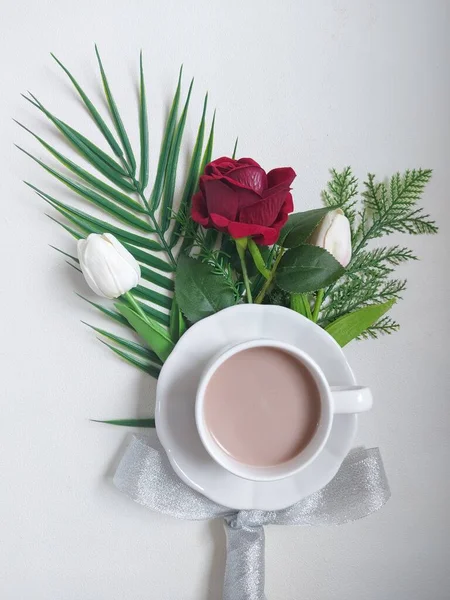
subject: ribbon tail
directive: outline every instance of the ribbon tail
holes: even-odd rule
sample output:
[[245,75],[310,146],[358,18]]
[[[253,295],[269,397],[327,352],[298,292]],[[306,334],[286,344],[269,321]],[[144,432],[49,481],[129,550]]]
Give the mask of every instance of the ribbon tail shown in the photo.
[[223,600],[265,600],[264,588],[265,572],[265,537],[263,525],[249,526],[240,526],[238,516],[225,517],[225,525],[227,540],[227,553],[224,585]]

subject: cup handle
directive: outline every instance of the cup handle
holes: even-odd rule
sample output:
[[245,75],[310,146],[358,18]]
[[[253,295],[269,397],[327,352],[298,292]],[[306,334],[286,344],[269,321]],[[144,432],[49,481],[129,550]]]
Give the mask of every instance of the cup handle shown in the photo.
[[331,386],[331,392],[334,403],[334,408],[333,412],[336,414],[360,413],[371,409],[373,402],[372,394],[369,388],[361,386]]

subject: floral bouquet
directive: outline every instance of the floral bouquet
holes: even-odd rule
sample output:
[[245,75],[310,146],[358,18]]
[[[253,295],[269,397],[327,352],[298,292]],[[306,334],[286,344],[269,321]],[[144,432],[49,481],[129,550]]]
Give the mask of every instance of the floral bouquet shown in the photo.
[[[60,169],[23,149],[31,158],[80,198],[84,205],[66,204],[30,183],[26,184],[60,215],[49,217],[61,225],[77,242],[69,250],[56,249],[66,256],[70,265],[81,272],[93,292],[111,302],[86,301],[124,329],[122,335],[91,325],[110,349],[123,359],[156,379],[177,345],[194,330],[193,325],[230,307],[247,304],[280,307],[312,330],[341,347],[356,339],[372,338],[398,330],[398,323],[387,313],[405,290],[406,282],[392,276],[396,266],[417,257],[405,246],[374,243],[394,232],[413,234],[437,233],[436,225],[418,204],[432,171],[418,168],[394,175],[388,180],[378,180],[370,173],[361,186],[349,167],[333,171],[318,208],[294,213],[293,191],[296,174],[290,166],[267,171],[252,158],[236,158],[237,140],[231,157],[213,158],[215,114],[207,134],[207,95],[186,173],[180,174],[180,154],[193,84],[182,101],[182,70],[165,125],[156,172],[149,177],[150,144],[142,56],[140,62],[139,116],[140,146],[137,160],[96,47],[98,63],[112,126],[106,122],[73,75],[57,58],[53,57],[71,81],[93,122],[105,140],[101,148],[54,113],[34,95],[24,96],[61,133],[61,139],[74,147],[80,158],[75,162],[39,136],[23,126],[64,169]],[[318,491],[322,508],[332,497],[335,508],[307,510],[303,504],[294,516],[283,511],[261,519],[248,511],[235,512],[216,505],[188,487],[180,493],[180,482],[164,461],[164,452],[143,457],[142,441],[122,464],[119,485],[135,499],[160,511],[188,518],[225,517],[230,530],[257,531],[259,559],[248,539],[252,551],[230,533],[224,598],[263,598],[261,563],[263,548],[262,525],[269,522],[300,524],[343,521],[366,515],[388,498],[379,463],[377,485],[384,490],[370,510],[363,507],[364,498],[373,501],[374,480],[363,488],[353,514],[341,515],[341,508],[350,504],[343,491],[349,487],[336,479],[356,482],[356,464],[375,472],[371,455],[364,456],[364,463],[349,456],[330,485]],[[164,479],[165,499],[161,505],[148,490],[142,495],[142,483],[129,483],[139,465]],[[145,419],[112,420],[104,422],[154,428],[153,415]],[[359,479],[368,482],[368,470]],[[177,193],[180,178],[183,182],[181,194]]]

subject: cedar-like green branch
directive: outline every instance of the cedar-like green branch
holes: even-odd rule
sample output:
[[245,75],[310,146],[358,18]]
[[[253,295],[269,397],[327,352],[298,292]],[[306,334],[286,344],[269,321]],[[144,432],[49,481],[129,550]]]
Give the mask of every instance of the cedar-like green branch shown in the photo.
[[[358,199],[358,183],[348,166],[343,172],[332,171],[332,178],[323,194],[325,205],[342,209],[351,222],[353,255],[344,275],[338,282],[325,289],[325,301],[320,312],[319,323],[324,326],[348,313],[368,305],[381,303],[400,298],[406,287],[406,281],[389,278],[396,267],[406,262],[418,259],[409,248],[399,245],[368,248],[370,242],[393,233],[406,233],[410,234],[437,233],[437,227],[435,223],[419,204],[426,185],[430,179],[432,172],[424,169],[408,170],[403,174],[396,173],[388,182],[377,182],[374,175],[369,174],[363,185],[361,203]],[[399,325],[388,316],[383,316],[380,320],[363,332],[362,338],[375,337],[383,333],[392,333],[398,329]]]

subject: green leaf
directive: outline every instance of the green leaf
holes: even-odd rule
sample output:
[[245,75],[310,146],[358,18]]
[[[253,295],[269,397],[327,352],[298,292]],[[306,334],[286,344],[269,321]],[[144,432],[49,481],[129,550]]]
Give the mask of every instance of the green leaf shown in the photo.
[[236,303],[235,295],[230,287],[223,278],[215,273],[210,265],[180,253],[175,279],[175,289],[176,299],[183,313],[189,321],[195,322]]
[[23,97],[30,102],[48,117],[66,138],[66,139],[72,143],[81,155],[108,178],[122,188],[134,191],[135,187],[122,177],[128,175],[120,165],[119,165],[97,146],[80,133],[53,115],[31,94],[30,95],[36,102],[32,102],[27,96]]
[[82,321],[82,323],[101,335],[139,356],[158,365],[162,364],[156,354],[147,348],[137,343],[113,334],[103,329],[94,326]]
[[[17,124],[28,132],[36,139],[62,164],[86,182],[90,184],[98,190],[106,194],[117,202],[138,212],[144,213],[146,212],[143,206],[125,194],[107,184],[79,166],[63,155],[37,135],[18,121],[14,120]],[[34,156],[30,156],[35,160]]]
[[111,91],[98,50],[97,45],[95,45],[95,50],[97,57],[106,97],[113,121],[127,157],[129,165],[133,174],[136,172],[136,163],[130,142]]
[[180,338],[186,330],[186,325],[185,320],[176,300],[176,299],[173,300],[170,316],[170,322],[169,331],[171,338],[174,343],[177,343]]
[[353,226],[356,215],[355,207],[358,202],[356,198],[358,191],[358,179],[354,177],[350,167],[346,167],[341,173],[332,168],[331,172],[331,179],[327,185],[327,189],[323,191],[322,196],[324,203],[328,208],[333,209],[341,208]]
[[148,137],[148,122],[147,107],[145,85],[143,67],[142,52],[141,50],[140,57],[140,106],[139,115],[140,137],[140,148],[141,152],[140,159],[140,166],[139,187],[143,192],[148,184],[149,166]]
[[159,293],[149,288],[145,287],[141,285],[139,285],[133,288],[133,292],[140,297],[150,301],[164,308],[171,308],[172,304],[172,299],[165,295]]
[[156,251],[161,250],[161,246],[157,242],[132,233],[130,231],[121,229],[105,221],[93,217],[87,213],[69,206],[55,199],[51,196],[34,187],[31,184],[25,183],[30,187],[35,190],[40,197],[47,202],[62,214],[68,218],[73,217],[77,219],[75,223],[85,228],[90,233],[110,233],[116,236],[122,242],[129,242]]
[[109,420],[101,420],[91,419],[92,422],[108,424],[119,426],[137,427],[148,428],[155,428],[155,420],[152,418],[148,419],[131,419]]
[[174,267],[163,260],[148,253],[133,245],[128,243],[123,244],[138,261],[142,262],[146,265],[166,272],[174,272]]
[[61,249],[49,244],[49,246],[61,254],[67,257],[76,263],[80,264],[78,258],[74,256],[67,253]]
[[105,122],[95,107],[81,87],[69,71],[52,52],[51,55],[58,64],[68,76],[82,99],[97,126],[104,136],[113,151],[119,158],[123,157],[123,153]]
[[364,307],[356,311],[347,314],[339,318],[327,326],[325,329],[338,343],[342,347],[355,338],[359,336],[373,325],[392,307],[396,300],[392,299],[382,304],[375,304]]
[[65,261],[67,265],[68,265],[72,268],[76,270],[77,272],[82,273],[81,269],[77,266],[66,260],[67,261]]
[[145,266],[141,265],[141,277],[146,280],[158,286],[173,292],[174,286],[174,282],[167,277],[156,272]]
[[105,315],[122,325],[124,325],[131,328],[131,326],[125,318],[121,314],[102,305],[98,303],[92,301],[77,293],[76,295],[89,304],[97,309]]
[[248,239],[248,249],[253,259],[254,264],[257,269],[265,279],[269,279],[270,275],[270,269],[267,268],[265,261],[261,252],[258,246],[250,236]]
[[287,222],[281,230],[278,244],[286,248],[293,248],[305,243],[325,216],[331,209],[330,206],[325,208],[315,209],[290,215]]
[[[145,221],[136,216],[129,211],[118,206],[96,192],[76,182],[65,177],[54,171],[25,151],[19,148],[42,166],[49,172],[68,187],[74,191],[83,198],[94,204],[129,225],[151,233],[155,230]],[[43,194],[45,193],[28,182],[24,182],[31,188]]]
[[164,178],[169,157],[169,153],[176,127],[178,108],[180,96],[182,73],[182,68],[181,66],[179,76],[178,83],[167,121],[164,136],[162,142],[158,164],[156,176],[149,203],[153,210],[156,210],[160,203],[163,187]]
[[169,226],[172,214],[173,200],[174,195],[179,154],[188,111],[193,84],[194,80],[192,79],[188,92],[187,98],[171,144],[165,177],[163,199],[161,209],[161,228],[163,232],[167,230]]
[[211,162],[214,140],[214,133],[215,125],[216,111],[214,111],[209,137],[207,143],[202,160],[200,168],[200,175],[204,173],[205,166]]
[[206,231],[205,237],[204,235],[204,247],[210,250],[213,250],[216,244],[218,237],[218,231],[215,229],[211,228]]
[[78,240],[84,237],[81,233],[75,230],[69,226],[59,221],[52,216],[47,213],[46,212],[46,216],[54,222],[56,223],[64,229],[69,233],[77,240]]
[[122,303],[114,304],[121,314],[125,317],[135,330],[158,356],[164,362],[168,357],[173,349],[174,345],[164,328],[155,321],[150,318],[145,320],[129,307]]
[[292,294],[290,300],[290,308],[295,311],[311,320],[312,320],[312,315],[310,303],[307,294]]
[[136,357],[135,355],[128,352],[122,350],[102,340],[99,340],[117,355],[133,366],[138,368],[156,379],[158,378],[160,372],[160,368],[148,361],[145,361]]
[[[205,121],[208,98],[208,94],[206,94],[204,102],[202,115],[197,134],[196,140],[192,154],[190,164],[184,189],[177,216],[187,215],[190,210],[192,196],[193,196],[198,185],[200,174],[200,165],[203,146],[205,126]],[[170,242],[170,246],[174,247],[178,241],[182,226],[179,218],[175,223]]]
[[232,155],[232,159],[235,159],[237,150],[238,142],[239,138],[237,136],[235,143]]
[[276,274],[276,282],[279,287],[286,291],[296,293],[303,293],[315,291],[329,285],[338,279],[344,274],[345,270],[335,258],[323,248],[309,245],[301,245],[301,246],[288,250],[281,259]]
[[154,308],[141,301],[137,301],[142,310],[153,319],[159,323],[167,327],[169,326],[169,316],[167,313],[163,313],[157,309]]

